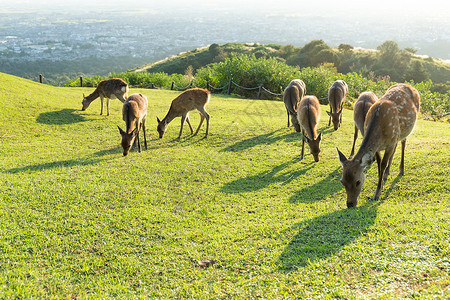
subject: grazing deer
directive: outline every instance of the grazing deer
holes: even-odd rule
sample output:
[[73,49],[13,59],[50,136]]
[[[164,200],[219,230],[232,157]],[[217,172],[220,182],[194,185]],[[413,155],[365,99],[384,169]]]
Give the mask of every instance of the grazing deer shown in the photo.
[[83,93],[82,109],[83,111],[87,109],[91,103],[93,101],[100,96],[101,102],[101,111],[100,115],[104,114],[103,113],[103,99],[106,98],[107,116],[109,116],[109,109],[110,99],[119,99],[123,103],[126,101],[128,92],[128,86],[126,82],[119,78],[111,79],[100,81],[97,87],[94,92],[86,97]]
[[305,84],[302,80],[298,79],[293,79],[289,84],[284,91],[283,100],[286,107],[288,119],[287,123],[287,127],[291,126],[289,120],[291,119],[293,127],[295,128],[296,132],[300,132],[301,128],[298,122],[297,115],[298,106],[301,100],[306,92],[306,88]]
[[[378,185],[373,199],[378,200],[380,196],[383,185],[387,178],[394,153],[398,142],[402,141],[402,150],[400,166],[400,175],[404,175],[404,152],[406,144],[406,139],[413,129],[420,109],[420,96],[416,89],[407,84],[396,84],[389,88],[381,99],[371,106],[367,114],[365,122],[365,133],[361,146],[353,159],[349,160],[337,149],[339,159],[343,167],[341,182],[344,186],[347,194],[347,207],[353,207],[357,205],[358,197],[365,179],[364,173],[364,169],[370,165],[373,161],[375,156],[378,166]],[[379,151],[385,150],[382,161]]]
[[354,105],[353,110],[353,115],[355,124],[354,139],[350,156],[351,158],[354,154],[356,140],[358,136],[358,130],[360,131],[362,136],[364,136],[364,124],[366,117],[367,113],[372,105],[378,100],[377,96],[372,92],[364,92],[360,94],[360,95]]
[[126,156],[129,152],[132,146],[134,140],[137,138],[138,148],[139,154],[141,151],[141,147],[139,138],[139,134],[142,127],[144,135],[144,141],[145,147],[147,150],[146,132],[145,125],[147,114],[148,101],[145,95],[138,93],[130,95],[123,105],[122,113],[124,122],[126,123],[126,131],[124,131],[118,126],[119,131],[122,137],[123,156]]
[[298,122],[300,124],[302,131],[302,142],[301,159],[303,159],[304,153],[305,140],[309,146],[315,161],[319,162],[320,144],[322,137],[322,133],[317,134],[317,128],[320,117],[320,104],[316,96],[305,96],[300,102],[299,107],[297,112]]
[[159,134],[159,138],[162,138],[164,135],[168,125],[174,118],[181,116],[181,126],[178,138],[180,138],[182,134],[183,126],[185,121],[187,122],[190,128],[192,135],[193,129],[190,123],[188,113],[196,108],[199,112],[201,117],[200,123],[194,135],[198,133],[201,126],[206,117],[206,130],[205,139],[209,133],[209,123],[210,115],[206,112],[205,107],[208,103],[210,99],[210,92],[206,89],[197,88],[193,88],[185,91],[176,97],[172,102],[169,110],[163,120],[161,120],[157,117],[158,126],[157,130]]
[[328,98],[331,112],[327,111],[327,113],[329,116],[329,120],[328,127],[333,121],[334,130],[337,130],[342,122],[342,112],[346,96],[348,92],[348,86],[346,82],[342,80],[336,80],[332,85],[329,90],[328,94]]

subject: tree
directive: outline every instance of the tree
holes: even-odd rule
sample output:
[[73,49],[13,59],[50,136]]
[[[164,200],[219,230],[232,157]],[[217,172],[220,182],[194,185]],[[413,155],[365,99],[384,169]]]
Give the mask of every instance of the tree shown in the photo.
[[405,76],[405,80],[412,80],[417,83],[427,81],[430,77],[430,75],[428,71],[424,67],[422,62],[416,60],[411,64],[409,68],[405,73],[404,78]]
[[341,44],[338,46],[338,50],[343,53],[348,53],[353,51],[354,47],[348,44]]

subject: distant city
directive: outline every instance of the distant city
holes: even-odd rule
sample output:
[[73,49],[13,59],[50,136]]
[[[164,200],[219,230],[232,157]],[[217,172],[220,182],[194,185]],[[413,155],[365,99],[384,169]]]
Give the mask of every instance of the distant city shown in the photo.
[[123,56],[142,58],[142,62],[150,63],[179,53],[214,43],[244,42],[272,43],[284,45],[289,44],[299,47],[314,39],[321,39],[334,48],[342,43],[349,44],[356,47],[375,48],[387,40],[394,40],[403,48],[415,48],[419,54],[450,60],[450,20],[440,18],[419,21],[406,19],[402,22],[372,19],[348,20],[329,17],[300,16],[281,14],[250,14],[219,11],[214,14],[195,14],[181,11],[171,12],[136,11],[130,12],[109,11],[101,14],[95,11],[87,12],[64,12],[48,10],[38,13],[0,11],[0,60],[12,63],[46,59],[56,61],[74,60],[82,62],[84,57],[113,58]]

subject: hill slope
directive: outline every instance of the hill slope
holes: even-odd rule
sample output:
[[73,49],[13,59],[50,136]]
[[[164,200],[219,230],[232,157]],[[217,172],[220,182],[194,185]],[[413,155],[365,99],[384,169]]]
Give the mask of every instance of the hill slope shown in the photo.
[[356,71],[366,75],[371,71],[374,71],[375,75],[380,76],[390,75],[393,81],[408,81],[414,78],[410,71],[406,70],[409,64],[416,61],[422,64],[431,80],[436,83],[446,83],[450,81],[450,64],[441,60],[428,57],[414,55],[406,51],[398,49],[397,50],[402,52],[403,57],[412,57],[405,62],[397,62],[406,68],[402,72],[410,72],[403,74],[394,74],[393,65],[389,62],[383,62],[380,55],[380,51],[368,49],[354,48],[349,45],[344,45],[339,49],[332,49],[322,41],[313,41],[300,48],[296,48],[291,45],[263,45],[250,43],[244,44],[236,43],[232,43],[220,45],[214,44],[208,47],[199,48],[146,65],[133,70],[137,72],[147,71],[148,72],[159,72],[185,74],[188,68],[192,67],[193,71],[212,63],[221,61],[233,54],[241,54],[254,55],[257,57],[276,57],[290,65],[294,66],[298,65],[302,67],[315,66],[328,62],[331,62],[335,64],[339,72],[346,73],[352,71]]
[[[87,111],[81,112],[81,93],[90,93],[93,88],[56,88],[1,74],[0,149],[0,215],[0,298],[140,298],[244,298],[309,297],[348,298],[449,297],[450,245],[450,191],[448,186],[450,125],[419,120],[406,148],[406,175],[397,178],[399,155],[395,155],[392,172],[379,202],[368,201],[376,186],[376,167],[368,169],[359,206],[354,209],[345,209],[345,193],[339,182],[341,168],[336,156],[336,146],[346,153],[350,151],[353,133],[352,111],[344,110],[342,127],[336,132],[325,126],[329,118],[323,112],[319,129],[323,134],[321,160],[316,164],[308,153],[302,162],[298,158],[301,143],[299,135],[286,126],[286,113],[282,102],[238,99],[214,94],[207,108],[211,116],[211,130],[208,138],[190,136],[186,127],[182,139],[177,141],[179,118],[171,122],[164,140],[157,137],[155,116],[163,117],[177,92],[133,89],[129,93],[141,92],[149,98],[148,135],[149,148],[139,155],[135,149],[126,157],[122,157],[117,125],[123,125],[120,101],[111,100],[111,117],[99,116],[99,100],[94,101]],[[213,267],[201,268],[198,260],[215,260]],[[193,127],[200,121],[197,113],[191,113]]]

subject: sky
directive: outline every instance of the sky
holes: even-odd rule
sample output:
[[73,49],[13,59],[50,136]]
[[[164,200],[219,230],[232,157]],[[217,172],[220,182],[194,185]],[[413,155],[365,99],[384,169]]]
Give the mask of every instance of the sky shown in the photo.
[[217,11],[229,11],[234,13],[277,14],[282,15],[287,14],[298,15],[337,16],[347,18],[351,18],[367,16],[385,18],[402,18],[406,17],[425,18],[450,18],[450,1],[436,0],[421,1],[417,0],[400,1],[390,0],[367,1],[361,0],[321,0],[307,1],[299,0],[295,1],[281,0],[274,1],[240,0],[163,0],[93,0],[89,1],[71,0],[0,0],[0,12],[13,9],[22,11],[31,10],[44,10],[48,7],[57,8],[63,10],[115,10],[120,9],[129,10],[144,9],[155,12],[182,11],[190,13],[213,13]]

